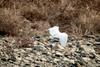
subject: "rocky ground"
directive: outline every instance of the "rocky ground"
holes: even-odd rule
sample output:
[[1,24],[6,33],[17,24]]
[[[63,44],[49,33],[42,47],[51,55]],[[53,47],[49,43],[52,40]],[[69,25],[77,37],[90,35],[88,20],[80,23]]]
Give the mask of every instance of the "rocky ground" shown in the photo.
[[[4,37],[0,38],[0,67],[100,67],[100,50],[99,52],[100,48],[100,36],[89,35],[85,35],[85,36],[82,37],[84,38],[78,38],[80,39],[77,38],[69,37],[68,45],[63,49],[61,46],[57,46],[53,47],[52,44],[60,45],[59,44],[58,40],[56,40],[56,39],[52,41],[53,40],[50,40],[48,36],[34,36],[33,39],[35,41],[33,41],[34,46],[30,47],[26,47],[18,48],[13,46],[16,45],[15,40],[14,40],[11,38]],[[8,47],[6,43],[10,44],[9,45]]]

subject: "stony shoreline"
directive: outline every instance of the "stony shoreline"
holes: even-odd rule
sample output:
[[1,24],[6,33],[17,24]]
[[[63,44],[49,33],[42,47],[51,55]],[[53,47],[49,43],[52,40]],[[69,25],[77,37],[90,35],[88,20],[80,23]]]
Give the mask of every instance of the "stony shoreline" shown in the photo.
[[[69,38],[68,45],[63,49],[56,47],[52,47],[50,42],[51,42],[48,37],[35,37],[34,40],[35,38],[34,42],[34,46],[29,48],[24,47],[22,48],[17,48],[5,47],[5,45],[1,45],[6,42],[12,45],[16,44],[14,43],[16,42],[11,39],[11,42],[9,38],[8,39],[4,38],[6,39],[0,39],[0,67],[100,67],[100,50],[99,52],[100,46],[100,37],[93,36],[87,35],[89,36],[85,36],[81,39],[75,40],[77,39]],[[57,41],[52,41],[56,44],[59,44],[59,42]]]

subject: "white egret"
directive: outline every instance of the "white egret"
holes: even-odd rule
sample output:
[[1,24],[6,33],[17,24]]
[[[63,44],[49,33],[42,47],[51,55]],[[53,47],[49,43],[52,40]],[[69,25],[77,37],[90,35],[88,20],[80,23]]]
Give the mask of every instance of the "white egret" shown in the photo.
[[58,26],[54,26],[54,27],[48,29],[50,34],[53,40],[53,38],[59,38],[59,41],[62,47],[65,47],[67,44],[68,36],[69,35],[65,33],[61,33],[59,30],[59,27]]

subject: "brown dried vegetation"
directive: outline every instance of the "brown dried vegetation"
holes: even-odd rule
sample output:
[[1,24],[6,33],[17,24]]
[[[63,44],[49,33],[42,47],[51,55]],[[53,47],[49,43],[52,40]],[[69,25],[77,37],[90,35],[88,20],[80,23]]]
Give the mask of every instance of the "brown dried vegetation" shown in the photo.
[[100,1],[98,0],[74,0],[76,1],[70,0],[13,0],[0,0],[0,31],[3,32],[7,33],[8,35],[19,36],[31,36],[38,33],[40,34],[44,34],[47,29],[51,26],[57,25],[60,26],[60,30],[63,31],[64,31],[70,34],[80,35],[89,34],[95,34],[100,33],[100,27],[99,29],[100,23],[100,5]]

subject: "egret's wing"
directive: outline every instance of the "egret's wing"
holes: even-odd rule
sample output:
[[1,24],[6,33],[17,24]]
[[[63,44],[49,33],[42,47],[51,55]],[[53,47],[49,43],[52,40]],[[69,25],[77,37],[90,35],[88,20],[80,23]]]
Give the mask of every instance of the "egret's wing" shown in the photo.
[[61,46],[65,47],[67,45],[68,35],[65,33],[60,33],[59,38],[59,39]]

